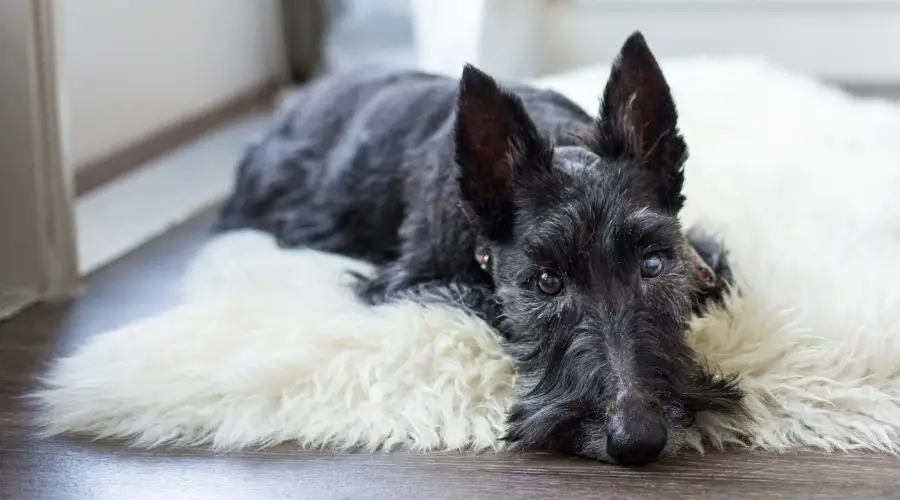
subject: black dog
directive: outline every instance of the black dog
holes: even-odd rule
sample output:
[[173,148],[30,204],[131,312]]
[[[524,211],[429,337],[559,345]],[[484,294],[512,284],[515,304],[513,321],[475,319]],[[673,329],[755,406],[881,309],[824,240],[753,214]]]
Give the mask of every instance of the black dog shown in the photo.
[[733,380],[715,377],[701,365],[684,339],[690,314],[722,291],[727,268],[720,248],[704,243],[700,252],[721,276],[710,286],[702,287],[694,257],[679,224],[686,145],[678,130],[676,110],[666,81],[643,37],[636,32],[625,42],[611,72],[596,121],[559,93],[518,85],[504,87],[474,67],[466,65],[459,82],[436,75],[400,70],[363,70],[326,77],[300,90],[265,138],[249,151],[239,169],[236,190],[223,209],[219,230],[250,227],[270,232],[286,247],[305,246],[368,260],[380,266],[373,279],[359,277],[358,294],[371,305],[398,299],[451,302],[474,311],[500,331],[521,375],[518,399],[508,416],[507,439],[520,449],[551,449],[623,464],[644,464],[677,447],[682,431],[699,411],[739,412],[742,398]]

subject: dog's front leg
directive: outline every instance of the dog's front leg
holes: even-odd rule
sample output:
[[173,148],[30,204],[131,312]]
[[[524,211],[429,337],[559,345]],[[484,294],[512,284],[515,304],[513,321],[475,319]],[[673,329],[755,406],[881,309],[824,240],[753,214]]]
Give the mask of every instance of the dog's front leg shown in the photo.
[[408,266],[396,262],[383,268],[372,278],[358,276],[359,280],[355,287],[356,294],[367,304],[376,305],[405,300],[426,304],[444,304],[461,308],[476,315],[496,328],[500,328],[501,309],[489,284],[470,282],[461,278],[444,279],[412,272]]

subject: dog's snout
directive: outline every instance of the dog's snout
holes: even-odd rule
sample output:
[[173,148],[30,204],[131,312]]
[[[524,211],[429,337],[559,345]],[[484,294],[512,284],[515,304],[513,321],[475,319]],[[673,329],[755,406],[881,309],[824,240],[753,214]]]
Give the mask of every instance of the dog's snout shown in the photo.
[[665,447],[668,437],[666,427],[660,415],[650,410],[632,411],[619,413],[610,422],[607,433],[607,452],[610,458],[619,465],[645,465],[657,459]]

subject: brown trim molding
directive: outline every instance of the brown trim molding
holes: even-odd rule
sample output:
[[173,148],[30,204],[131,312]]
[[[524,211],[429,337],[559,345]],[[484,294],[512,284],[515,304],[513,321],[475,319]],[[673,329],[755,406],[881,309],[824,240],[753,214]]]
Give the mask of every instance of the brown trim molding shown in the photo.
[[277,81],[271,81],[221,104],[210,110],[163,128],[134,143],[94,161],[76,167],[74,174],[74,182],[76,197],[85,194],[196,138],[227,122],[262,106],[271,106],[281,87]]

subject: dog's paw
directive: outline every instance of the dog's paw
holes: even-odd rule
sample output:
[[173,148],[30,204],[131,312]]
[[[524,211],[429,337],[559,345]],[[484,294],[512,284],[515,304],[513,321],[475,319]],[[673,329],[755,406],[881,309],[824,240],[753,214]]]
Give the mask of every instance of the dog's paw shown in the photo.
[[692,228],[686,234],[686,238],[693,249],[714,274],[712,285],[703,289],[697,290],[694,297],[694,309],[696,313],[701,314],[711,305],[721,305],[724,296],[733,285],[733,276],[726,246],[722,241],[711,234],[699,228]]

